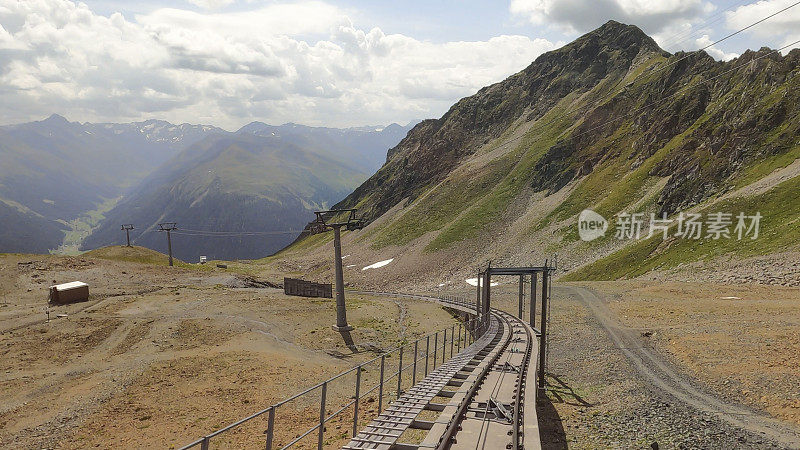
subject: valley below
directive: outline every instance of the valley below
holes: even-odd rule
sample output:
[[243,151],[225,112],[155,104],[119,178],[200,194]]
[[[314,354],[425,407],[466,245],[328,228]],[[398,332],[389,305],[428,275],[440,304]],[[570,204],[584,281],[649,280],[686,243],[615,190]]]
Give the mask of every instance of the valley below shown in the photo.
[[99,224],[105,218],[104,214],[113,209],[116,205],[123,197],[121,196],[116,198],[108,199],[100,204],[93,210],[85,212],[79,217],[65,223],[68,228],[64,233],[63,241],[60,246],[50,251],[50,253],[62,255],[78,255],[84,251],[80,250],[83,242]]

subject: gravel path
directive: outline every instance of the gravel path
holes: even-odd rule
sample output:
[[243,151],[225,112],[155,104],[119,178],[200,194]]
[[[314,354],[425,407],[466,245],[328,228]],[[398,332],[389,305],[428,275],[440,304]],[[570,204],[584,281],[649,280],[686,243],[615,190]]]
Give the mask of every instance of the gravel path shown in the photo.
[[548,448],[585,447],[638,448],[800,448],[800,435],[782,423],[743,407],[725,402],[707,393],[672,367],[652,349],[646,346],[637,332],[621,327],[605,304],[593,292],[583,288],[558,286],[553,293],[549,371],[550,402],[539,407],[543,423],[543,447]]

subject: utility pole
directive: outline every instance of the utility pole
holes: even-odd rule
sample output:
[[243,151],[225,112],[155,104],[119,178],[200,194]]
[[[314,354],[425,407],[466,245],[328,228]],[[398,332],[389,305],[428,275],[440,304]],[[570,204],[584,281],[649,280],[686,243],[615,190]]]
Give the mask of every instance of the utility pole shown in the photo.
[[120,228],[126,232],[127,243],[127,247],[131,247],[130,238],[129,232],[135,228],[132,224],[123,224]]
[[170,232],[177,229],[176,222],[168,222],[166,223],[162,223],[158,224],[159,228],[158,232],[166,232],[167,236],[168,249],[169,259],[169,266],[173,266],[173,261],[171,241],[171,237]]
[[[337,315],[336,325],[332,327],[336,331],[349,331],[354,328],[347,323],[342,263],[341,238],[341,228],[343,227],[348,230],[362,229],[364,227],[363,220],[355,217],[356,209],[344,209],[340,210],[315,211],[316,219],[309,228],[310,234],[324,232],[332,229],[334,232],[335,284]],[[325,218],[332,218],[341,214],[347,214],[346,221],[334,222],[327,222]]]

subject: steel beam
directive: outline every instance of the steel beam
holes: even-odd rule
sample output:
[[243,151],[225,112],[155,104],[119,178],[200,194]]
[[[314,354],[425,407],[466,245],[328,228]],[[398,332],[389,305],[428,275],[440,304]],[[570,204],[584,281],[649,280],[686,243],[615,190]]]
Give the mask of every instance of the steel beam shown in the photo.
[[530,300],[530,305],[529,316],[530,318],[529,323],[532,328],[536,328],[535,325],[536,301],[537,282],[538,274],[533,272],[531,275]]
[[519,275],[519,290],[518,313],[518,318],[521,320],[523,316],[524,288],[524,283],[525,275]]
[[547,267],[543,266],[541,267],[523,267],[513,268],[491,267],[489,269],[492,275],[514,275],[536,273],[543,272],[549,270]]
[[542,289],[541,296],[542,300],[541,311],[541,320],[540,327],[541,333],[540,337],[539,368],[539,381],[538,385],[540,394],[544,395],[545,385],[545,370],[547,346],[547,319],[546,315],[549,298],[548,293],[549,271],[544,271],[542,274]]

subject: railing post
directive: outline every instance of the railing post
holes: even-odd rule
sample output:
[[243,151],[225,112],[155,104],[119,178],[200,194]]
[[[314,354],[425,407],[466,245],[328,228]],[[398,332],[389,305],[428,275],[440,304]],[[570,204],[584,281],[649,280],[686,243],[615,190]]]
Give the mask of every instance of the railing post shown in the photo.
[[361,377],[362,365],[357,366],[356,375],[355,398],[354,408],[353,431],[353,437],[357,436],[358,428],[358,415],[360,396],[360,391]]
[[416,383],[417,364],[418,356],[418,345],[419,339],[417,339],[414,344],[414,359],[413,363],[412,382],[412,386],[417,384]]
[[274,435],[275,407],[276,406],[272,406],[269,411],[268,416],[268,422],[266,434],[267,435],[266,440],[266,450],[272,450]]
[[322,385],[321,397],[320,410],[320,418],[318,438],[318,450],[322,450],[323,448],[324,431],[325,425],[326,406],[327,384],[326,380]]
[[430,337],[429,334],[427,337],[426,335],[426,346],[425,367],[425,376],[427,377],[428,373],[429,357]]
[[442,364],[444,364],[446,360],[446,356],[447,336],[447,329],[445,329],[443,333],[443,338],[442,345],[443,343],[442,350]]
[[210,437],[207,436],[203,438],[201,445],[201,450],[209,450],[210,444]]
[[435,334],[434,347],[433,364],[432,369],[434,369],[435,370],[438,357],[437,358],[438,352],[437,354],[438,348],[438,330]]
[[385,354],[381,356],[380,376],[379,389],[379,398],[378,409],[377,414],[380,415],[382,408],[383,399],[384,381],[385,359]]
[[472,344],[472,340],[474,332],[474,323],[475,319],[471,319],[468,323],[467,330],[467,343],[468,345]]
[[447,330],[446,328],[443,332],[442,351],[442,364],[444,364],[446,360],[447,348]]
[[461,351],[462,335],[462,325],[459,321],[458,336],[457,351],[459,352]]
[[452,325],[451,328],[451,332],[450,351],[450,358],[452,358],[453,357],[454,343],[455,329],[455,325]]
[[400,347],[399,354],[398,372],[397,385],[397,396],[398,400],[401,395],[402,369],[403,371],[403,347]]

